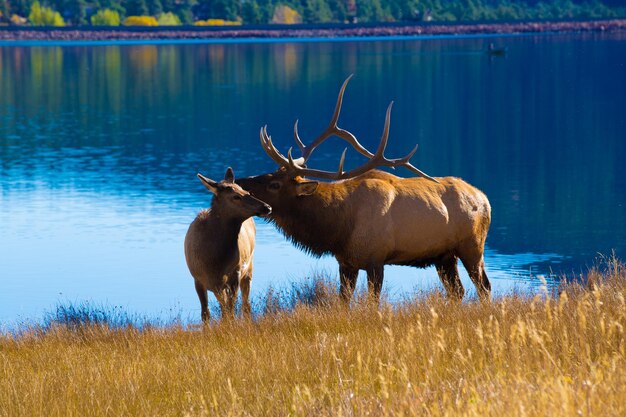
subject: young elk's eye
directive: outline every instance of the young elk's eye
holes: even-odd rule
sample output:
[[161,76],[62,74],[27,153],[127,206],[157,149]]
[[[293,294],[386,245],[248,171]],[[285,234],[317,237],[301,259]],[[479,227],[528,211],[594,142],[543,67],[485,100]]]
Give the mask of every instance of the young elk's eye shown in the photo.
[[272,190],[276,190],[280,189],[281,186],[279,182],[271,182],[268,187],[268,188]]
[[232,198],[235,200],[242,200],[242,197],[240,195],[236,195]]

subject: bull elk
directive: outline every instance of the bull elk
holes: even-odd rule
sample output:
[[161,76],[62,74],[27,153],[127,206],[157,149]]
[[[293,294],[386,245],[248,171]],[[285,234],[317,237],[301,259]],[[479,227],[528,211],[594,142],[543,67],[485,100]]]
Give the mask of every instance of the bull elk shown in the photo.
[[[272,206],[273,211],[269,219],[296,245],[314,255],[333,254],[338,261],[340,273],[340,295],[348,303],[353,294],[359,269],[367,271],[368,287],[378,301],[383,282],[384,265],[389,264],[422,267],[434,265],[449,297],[463,299],[464,291],[457,269],[457,262],[460,258],[477,290],[479,297],[488,301],[490,294],[490,284],[484,266],[484,246],[490,223],[491,209],[488,199],[481,191],[458,178],[452,177],[432,178],[409,163],[417,147],[404,158],[388,159],[384,155],[389,133],[392,102],[387,109],[383,131],[378,150],[374,154],[362,146],[353,134],[336,126],[349,76],[342,85],[330,124],[310,145],[304,145],[298,134],[298,121],[294,126],[295,140],[303,155],[295,160],[290,149],[286,157],[276,149],[264,126],[260,132],[261,145],[268,156],[279,165],[278,171],[270,173],[236,180],[238,184]],[[307,167],[306,163],[315,149],[330,136],[336,136],[344,140],[368,159],[363,165],[344,172],[345,149],[336,172],[323,171]],[[403,178],[375,169],[381,166],[406,168],[420,177]],[[322,182],[306,178],[330,180]]]
[[195,286],[201,305],[201,317],[204,322],[208,322],[210,315],[208,308],[207,290],[212,291],[218,300],[223,316],[233,316],[238,289],[241,285],[242,299],[242,309],[246,317],[250,315],[249,293],[252,276],[256,229],[252,216],[268,215],[271,211],[271,207],[253,196],[236,184],[232,169],[228,167],[223,181],[218,183],[197,173],[197,175],[205,187],[214,195],[210,209],[201,211],[189,227],[184,242],[185,257],[188,268],[195,281]]

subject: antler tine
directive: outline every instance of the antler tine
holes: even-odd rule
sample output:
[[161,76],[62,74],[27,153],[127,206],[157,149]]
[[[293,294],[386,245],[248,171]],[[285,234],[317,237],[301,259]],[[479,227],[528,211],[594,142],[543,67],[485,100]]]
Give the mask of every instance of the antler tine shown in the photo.
[[415,167],[411,164],[408,162],[402,165],[403,166],[408,169],[414,173],[437,183],[440,183],[437,179],[432,177]]
[[388,140],[389,133],[390,127],[390,120],[391,112],[393,105],[393,101],[391,101],[387,109],[386,113],[384,126],[383,131],[379,145],[377,150],[375,156],[381,158],[385,161],[384,153]]
[[267,127],[266,125],[261,128],[260,133],[260,139],[262,147],[266,154],[280,166],[287,167],[289,166],[289,162],[274,146],[271,140],[267,133]]
[[306,146],[301,140],[298,133],[298,121],[295,122],[294,127],[294,136],[296,143],[301,151],[304,159],[304,164],[309,159],[313,151],[323,142],[330,137],[334,135],[346,141],[356,150],[363,155],[369,158],[373,157],[374,155],[361,145],[353,134],[337,126],[338,119],[340,114],[343,101],[343,97],[348,83],[353,76],[352,73],[344,82],[339,92],[333,115],[327,127],[310,145]]
[[412,151],[404,158],[403,159],[404,161],[408,163],[409,161],[416,152],[418,149],[418,145],[416,144]]
[[390,125],[390,118],[392,107],[394,102],[392,101],[387,108],[386,117],[380,144],[375,156],[380,158],[380,165],[384,165],[395,169],[395,167],[401,166],[406,168],[418,175],[439,183],[436,179],[428,175],[411,164],[410,160],[416,152],[418,148],[417,144],[412,151],[403,158],[391,159],[384,158],[384,153],[388,140]]
[[400,166],[406,168],[412,172],[418,175],[433,181],[439,183],[439,181],[420,170],[411,164],[410,160],[416,152],[418,148],[418,145],[416,145],[411,152],[402,158],[393,159],[389,160],[385,158],[385,161],[388,161],[390,165],[387,165],[393,168]]
[[299,158],[295,160],[293,159],[292,154],[292,148],[290,147],[288,151],[288,159],[289,167],[293,170],[297,170],[303,166],[304,162],[303,163],[303,158]]
[[304,155],[306,148],[306,147],[299,137],[298,132],[298,122],[299,120],[297,119],[294,124],[294,138],[298,147],[303,155]]
[[346,152],[347,152],[347,148],[345,148],[340,159],[339,165],[338,167],[337,174],[339,177],[343,174],[343,170]]

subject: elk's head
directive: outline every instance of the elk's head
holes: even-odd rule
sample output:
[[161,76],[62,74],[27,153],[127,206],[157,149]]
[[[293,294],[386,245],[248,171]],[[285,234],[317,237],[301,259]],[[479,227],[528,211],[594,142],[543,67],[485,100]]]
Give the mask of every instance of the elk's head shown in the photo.
[[230,216],[235,218],[246,219],[253,216],[265,216],[270,214],[272,210],[271,206],[253,196],[236,183],[233,170],[229,167],[226,172],[224,178],[221,182],[217,182],[206,177],[199,173],[197,175],[203,184],[214,196],[212,204],[212,208],[218,210],[222,210]]
[[252,195],[257,196],[267,202],[273,207],[282,207],[282,203],[286,201],[294,201],[299,198],[305,197],[314,193],[318,189],[319,182],[305,179],[300,176],[295,175],[284,167],[280,167],[277,171],[270,173],[252,177],[238,179],[237,182],[242,188],[248,190]]
[[[265,125],[260,131],[260,138],[261,146],[268,156],[278,164],[278,170],[272,173],[237,180],[237,183],[254,195],[266,201],[279,213],[285,202],[293,202],[298,198],[303,198],[314,193],[318,188],[319,183],[305,178],[309,177],[330,180],[343,180],[353,178],[365,173],[377,167],[384,166],[393,168],[403,166],[417,175],[439,182],[412,165],[409,161],[417,149],[417,145],[406,157],[394,159],[387,159],[384,154],[388,139],[391,111],[393,102],[389,104],[386,114],[384,127],[379,146],[375,153],[369,151],[361,145],[353,134],[337,126],[345,89],[352,76],[351,74],[344,82],[340,90],[332,118],[326,129],[309,145],[304,145],[298,134],[298,120],[294,126],[294,139],[303,156],[293,160],[291,147],[286,157],[279,152],[273,144]],[[358,167],[348,171],[343,171],[346,149],[342,154],[337,172],[331,172],[308,168],[306,164],[314,150],[323,142],[332,136],[336,136],[346,141],[358,152],[367,157],[368,161]]]

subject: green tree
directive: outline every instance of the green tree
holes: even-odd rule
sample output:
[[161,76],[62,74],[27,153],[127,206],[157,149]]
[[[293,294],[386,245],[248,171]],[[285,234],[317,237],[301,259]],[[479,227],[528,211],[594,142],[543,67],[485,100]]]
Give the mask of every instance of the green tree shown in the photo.
[[[100,9],[107,9],[115,11],[119,14],[121,20],[126,14],[126,10],[124,6],[122,4],[122,0],[101,0],[99,1],[100,7]],[[126,2],[125,0],[123,1]]]
[[86,13],[85,6],[86,8],[85,0],[64,0],[61,4],[61,10],[64,17],[71,23],[77,25],[85,25],[87,22],[86,17]]
[[348,17],[347,10],[347,1],[343,0],[327,0],[328,7],[332,12],[332,21],[338,22],[342,22],[346,21]]
[[317,23],[330,22],[333,17],[331,10],[326,0],[306,0],[303,13],[303,22],[308,23]]
[[237,19],[239,12],[239,5],[238,0],[199,0],[193,10],[195,17],[200,20],[205,20],[209,18],[215,18],[229,20],[233,21]]
[[257,0],[257,4],[259,5],[259,9],[261,14],[261,23],[269,23],[273,17],[274,9],[274,4],[272,0]]
[[101,9],[95,14],[91,16],[91,24],[95,26],[119,26],[121,21],[119,13],[117,11],[109,9]]
[[9,13],[14,14],[21,16],[28,16],[31,8],[31,2],[28,0],[9,0]]
[[9,6],[7,0],[0,0],[0,14],[2,18],[0,21],[4,20],[5,19],[9,19],[10,17]]
[[194,20],[194,16],[192,12],[192,8],[195,4],[195,0],[178,0],[175,2],[175,6],[172,11],[178,16],[183,24],[192,24]]
[[38,1],[37,1],[32,4],[28,18],[31,24],[35,26],[65,26],[65,22],[59,13],[48,7],[42,7]]
[[148,8],[145,0],[127,0],[124,4],[126,11],[126,16],[144,16],[148,15]]
[[383,21],[383,11],[380,0],[364,0],[357,3],[357,16],[359,21],[366,22],[370,22]]
[[231,21],[237,20],[239,13],[239,0],[215,0],[211,3],[213,3],[212,12],[213,16],[210,17],[220,18]]
[[198,0],[196,4],[192,8],[194,16],[197,20],[205,20],[211,17],[212,0]]
[[263,22],[261,9],[259,5],[256,0],[248,0],[243,2],[241,6],[241,16],[244,24],[259,24]]
[[159,26],[177,26],[181,25],[181,22],[179,17],[173,13],[172,12],[168,12],[166,13],[162,13],[157,19]]
[[173,12],[175,8],[175,0],[161,0],[161,2],[162,8],[164,12]]
[[394,20],[399,21],[403,21],[416,20],[419,15],[419,0],[386,0],[385,2],[388,15],[390,15]]
[[162,4],[160,0],[146,0],[146,4],[148,9],[148,13],[153,16],[160,16],[163,12]]

